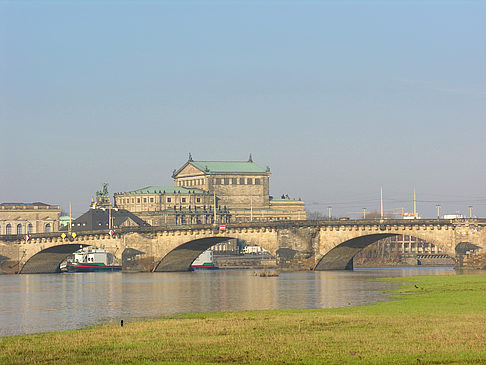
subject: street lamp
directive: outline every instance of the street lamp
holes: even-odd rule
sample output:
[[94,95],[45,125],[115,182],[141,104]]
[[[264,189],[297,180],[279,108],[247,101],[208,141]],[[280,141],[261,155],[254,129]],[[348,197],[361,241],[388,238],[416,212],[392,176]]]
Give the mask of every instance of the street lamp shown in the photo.
[[472,218],[472,207],[470,204],[469,209],[469,215],[470,217],[468,218]]
[[437,219],[440,219],[440,205],[438,204],[436,205],[437,209]]
[[332,206],[328,206],[328,219],[331,220],[331,214]]

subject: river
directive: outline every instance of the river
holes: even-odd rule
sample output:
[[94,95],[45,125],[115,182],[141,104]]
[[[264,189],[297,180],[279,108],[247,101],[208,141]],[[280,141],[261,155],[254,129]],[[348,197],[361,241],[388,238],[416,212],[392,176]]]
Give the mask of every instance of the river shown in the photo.
[[258,277],[253,270],[222,270],[179,273],[77,273],[30,275],[0,275],[0,336],[33,333],[81,328],[101,322],[153,318],[187,312],[202,312],[296,308],[325,308],[360,305],[387,299],[385,291],[397,284],[371,280],[377,278],[422,275],[455,274],[453,268],[412,268],[358,269],[354,271],[339,271],[282,273],[277,277]]

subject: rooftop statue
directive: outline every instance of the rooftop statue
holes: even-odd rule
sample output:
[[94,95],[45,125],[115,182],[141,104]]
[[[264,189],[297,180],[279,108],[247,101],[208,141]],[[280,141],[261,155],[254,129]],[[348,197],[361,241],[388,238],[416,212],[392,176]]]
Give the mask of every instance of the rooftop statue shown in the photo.
[[97,197],[107,197],[109,196],[108,189],[109,184],[104,182],[102,191],[97,191],[96,194]]

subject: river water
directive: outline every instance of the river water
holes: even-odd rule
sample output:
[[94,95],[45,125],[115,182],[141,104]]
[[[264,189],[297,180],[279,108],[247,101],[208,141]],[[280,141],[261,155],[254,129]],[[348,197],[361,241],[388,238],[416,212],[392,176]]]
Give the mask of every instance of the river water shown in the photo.
[[101,322],[122,320],[127,321],[143,318],[152,318],[186,312],[206,312],[238,310],[298,308],[326,308],[365,304],[386,299],[386,290],[392,288],[395,284],[370,280],[375,278],[420,275],[454,274],[453,268],[395,268],[391,269],[360,269],[352,271],[281,273],[279,277],[258,277],[253,270],[224,270],[177,273],[77,273],[30,275],[0,275],[0,336],[81,328]]

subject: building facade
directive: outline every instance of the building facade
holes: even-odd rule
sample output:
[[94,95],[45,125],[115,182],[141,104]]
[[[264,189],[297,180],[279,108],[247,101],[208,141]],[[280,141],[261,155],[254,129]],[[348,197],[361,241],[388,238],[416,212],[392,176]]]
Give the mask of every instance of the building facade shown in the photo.
[[88,231],[103,230],[108,231],[114,229],[125,227],[144,227],[151,226],[134,214],[124,209],[112,208],[101,208],[91,207],[89,211],[86,212],[79,217],[73,220],[71,224],[62,228],[61,230],[77,232]]
[[35,233],[45,233],[59,231],[59,219],[61,210],[59,205],[51,205],[39,202],[33,203],[0,203],[0,234],[5,235],[17,235]]
[[280,199],[273,199],[269,194],[269,185],[270,169],[261,167],[252,161],[251,155],[249,161],[195,161],[190,158],[180,169],[173,171],[174,186],[169,187],[159,186],[152,186],[128,192],[114,194],[114,202],[116,207],[130,211],[134,213],[151,225],[180,224],[214,224],[248,221],[295,220],[307,219],[304,207],[304,202],[284,196]]

